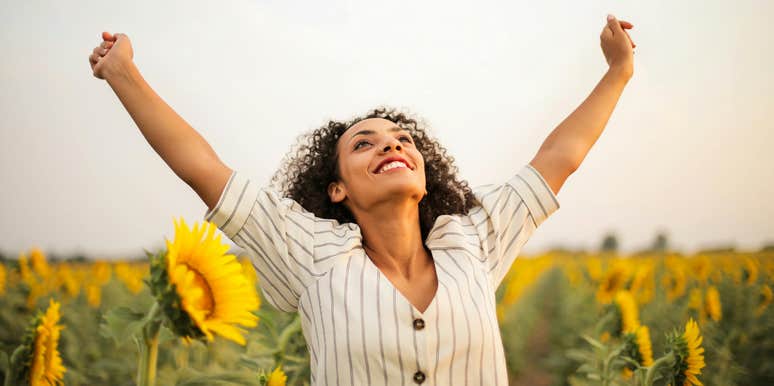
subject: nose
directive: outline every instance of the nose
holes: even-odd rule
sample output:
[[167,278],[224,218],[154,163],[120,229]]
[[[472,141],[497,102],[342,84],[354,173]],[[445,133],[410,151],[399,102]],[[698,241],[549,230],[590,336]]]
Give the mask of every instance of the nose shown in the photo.
[[399,151],[402,149],[400,141],[396,138],[390,136],[387,143],[383,148],[383,152],[388,152],[393,146],[394,144],[395,150]]

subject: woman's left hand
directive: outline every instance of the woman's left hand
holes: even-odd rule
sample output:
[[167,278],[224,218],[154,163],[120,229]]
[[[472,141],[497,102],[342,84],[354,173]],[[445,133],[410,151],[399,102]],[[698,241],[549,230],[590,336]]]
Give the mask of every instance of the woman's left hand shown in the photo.
[[611,69],[621,70],[623,74],[625,74],[630,77],[633,73],[633,48],[637,46],[635,45],[625,30],[633,28],[632,24],[626,21],[618,20],[612,15],[608,15],[608,21],[600,34],[601,46],[607,62]]

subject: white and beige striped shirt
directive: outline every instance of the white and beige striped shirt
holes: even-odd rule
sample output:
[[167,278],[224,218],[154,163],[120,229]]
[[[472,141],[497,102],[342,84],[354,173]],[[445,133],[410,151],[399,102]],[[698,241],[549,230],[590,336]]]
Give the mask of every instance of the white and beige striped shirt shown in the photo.
[[434,260],[438,281],[437,292],[425,312],[419,312],[368,258],[361,244],[362,236],[358,225],[316,217],[290,198],[280,196],[275,190],[260,186],[236,171],[231,176],[215,207],[204,215],[204,219],[213,222],[232,240],[247,251],[257,272],[264,298],[279,310],[301,313],[302,328],[310,353],[312,385],[319,385],[504,385],[508,384],[505,355],[496,314],[495,292],[522,247],[540,224],[559,208],[558,200],[538,171],[528,164],[504,184],[493,184],[472,188],[482,205],[471,209],[468,215],[444,215],[437,218],[425,242]]

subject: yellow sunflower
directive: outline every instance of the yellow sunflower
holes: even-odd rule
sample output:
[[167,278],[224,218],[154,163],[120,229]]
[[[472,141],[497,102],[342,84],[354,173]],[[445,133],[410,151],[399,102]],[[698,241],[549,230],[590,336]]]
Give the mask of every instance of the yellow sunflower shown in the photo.
[[63,376],[66,371],[58,350],[58,343],[62,326],[58,324],[60,317],[60,304],[50,299],[50,303],[45,313],[39,312],[33,319],[25,334],[22,344],[12,354],[10,366],[11,372],[7,374],[6,384],[37,386],[63,385]]
[[[625,355],[636,361],[640,366],[647,367],[653,365],[653,359],[652,346],[648,326],[640,325],[633,331],[626,333],[624,337],[625,345]],[[632,375],[631,370],[635,370],[637,368],[632,364],[627,364],[624,368],[624,378],[629,379]]]
[[654,267],[652,262],[643,262],[638,267],[631,282],[629,290],[632,293],[639,304],[647,304],[654,298],[655,288]]
[[286,384],[287,377],[283,371],[277,366],[268,377],[266,382],[266,386],[285,386]]
[[647,367],[653,364],[653,359],[652,346],[648,327],[643,325],[638,327],[635,332],[638,351],[640,356],[640,364]]
[[756,315],[760,316],[766,308],[772,301],[774,298],[774,294],[771,288],[767,285],[763,285],[760,291],[760,295],[758,305],[756,309]]
[[35,277],[30,270],[28,260],[26,256],[22,253],[20,253],[18,260],[20,276],[22,281],[28,285],[31,285],[37,282]]
[[180,336],[188,339],[206,337],[209,341],[213,341],[213,333],[243,345],[247,344],[242,334],[246,331],[236,326],[255,327],[259,319],[251,312],[258,309],[259,301],[255,287],[244,273],[241,265],[234,255],[226,254],[230,246],[222,243],[220,235],[215,237],[216,225],[207,221],[203,225],[195,224],[192,231],[181,218],[180,224],[175,220],[175,237],[173,242],[166,240],[167,248],[166,254],[154,260],[151,270],[151,287],[153,292],[170,321],[170,328]]
[[697,377],[705,365],[703,353],[705,349],[701,347],[702,339],[698,326],[692,318],[686,324],[685,329],[682,335],[676,334],[670,336],[668,345],[671,347],[675,357],[675,363],[673,369],[674,384],[684,386],[692,386],[690,385],[703,386]]
[[720,300],[720,296],[718,290],[714,286],[710,286],[707,290],[705,297],[704,307],[707,314],[716,322],[720,321],[722,317],[722,308]]
[[599,285],[596,295],[598,302],[602,304],[608,304],[612,301],[614,296],[619,290],[623,288],[629,276],[629,268],[622,262],[617,262],[607,271]]
[[712,271],[712,264],[709,257],[705,255],[698,255],[689,260],[689,265],[692,271],[693,276],[696,280],[702,284],[706,283],[709,278]]
[[637,327],[639,327],[639,317],[637,305],[632,294],[628,291],[618,291],[615,296],[615,303],[620,315],[620,330],[616,332],[619,334],[634,332]]
[[143,288],[143,279],[146,273],[142,267],[136,264],[132,264],[125,262],[120,262],[114,265],[114,271],[117,278],[126,286],[128,290],[134,294],[138,294]]
[[6,280],[7,282],[6,275],[7,277],[5,266],[4,264],[0,264],[0,296],[4,295],[6,286]]
[[76,277],[70,264],[66,263],[62,263],[58,265],[55,274],[55,288],[64,290],[64,294],[71,298],[76,298],[80,291],[80,281]]
[[756,260],[746,256],[743,260],[743,265],[740,274],[742,282],[747,285],[752,285],[757,281],[759,273],[759,268]]
[[35,336],[33,357],[30,369],[30,386],[63,384],[62,380],[65,370],[58,349],[58,344],[60,333],[63,327],[57,324],[61,316],[59,310],[60,304],[50,299],[50,305],[46,312],[42,317],[37,327]]
[[668,264],[668,268],[666,273],[662,278],[662,282],[665,288],[666,288],[667,298],[670,302],[680,297],[685,293],[687,285],[687,277],[683,267],[676,263]]
[[30,258],[33,270],[41,277],[44,278],[48,277],[51,270],[47,262],[46,257],[44,253],[40,248],[35,247],[30,250]]

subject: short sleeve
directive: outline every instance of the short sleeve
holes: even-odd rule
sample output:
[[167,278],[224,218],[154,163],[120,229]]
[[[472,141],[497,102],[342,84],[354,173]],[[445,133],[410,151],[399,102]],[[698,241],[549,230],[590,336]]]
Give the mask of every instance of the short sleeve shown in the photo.
[[473,194],[481,201],[481,206],[470,211],[471,221],[475,227],[480,238],[484,264],[494,288],[497,289],[524,245],[537,228],[541,224],[560,207],[557,197],[537,170],[529,164],[525,164],[518,173],[503,184],[492,184],[473,188]]
[[337,221],[316,217],[291,198],[281,197],[277,191],[269,187],[262,187],[238,171],[233,171],[216,205],[205,213],[204,220],[213,222],[232,241],[247,251],[258,276],[260,286],[267,301],[281,311],[293,312],[297,310],[299,297],[306,287],[325,274],[326,270],[339,258],[362,246],[360,230],[357,225],[349,223],[341,224]]

